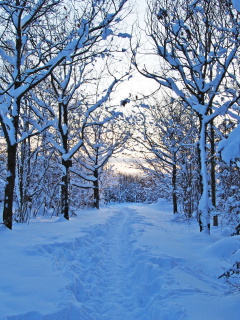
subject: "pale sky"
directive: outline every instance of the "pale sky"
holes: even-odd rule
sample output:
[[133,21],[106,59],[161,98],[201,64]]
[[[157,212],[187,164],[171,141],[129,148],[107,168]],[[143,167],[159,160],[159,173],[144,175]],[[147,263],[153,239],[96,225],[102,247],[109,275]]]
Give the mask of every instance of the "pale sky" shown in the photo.
[[[121,86],[118,91],[117,96],[120,101],[126,98],[129,98],[129,93],[133,97],[139,96],[139,99],[143,95],[149,95],[159,87],[154,80],[148,79],[141,75],[136,71],[133,76],[129,81],[125,81]],[[146,0],[136,0],[136,10],[127,17],[127,23],[129,23],[129,26],[132,26],[133,22],[139,20],[139,26],[140,24],[139,34],[137,28],[138,28],[137,24],[134,24],[133,37],[135,32],[136,35],[140,35],[141,29],[145,29],[145,22],[144,18],[146,10],[147,5],[146,4]],[[127,165],[133,161],[134,161],[134,157],[131,158],[131,152],[128,156],[120,154],[115,158],[111,159],[110,163],[114,164],[119,171],[128,173],[133,174],[139,172],[139,170],[136,170]],[[144,56],[144,59],[151,59],[147,56]],[[125,108],[131,108],[128,104]],[[143,58],[141,58],[141,62],[143,62]]]

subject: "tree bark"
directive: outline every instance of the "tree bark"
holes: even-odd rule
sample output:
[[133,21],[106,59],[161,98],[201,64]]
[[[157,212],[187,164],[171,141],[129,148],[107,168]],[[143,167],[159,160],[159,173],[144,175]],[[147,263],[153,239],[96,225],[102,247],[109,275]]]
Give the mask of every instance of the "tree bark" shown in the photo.
[[211,187],[212,203],[215,208],[216,206],[216,184],[215,169],[216,165],[215,160],[214,154],[215,156],[215,134],[213,124],[213,119],[210,123],[210,137],[211,153],[211,157],[210,161],[211,165]]
[[95,169],[94,174],[94,178],[97,179],[93,182],[94,188],[94,207],[98,209],[99,209],[100,205],[100,201],[99,186],[99,176],[98,169]]
[[12,229],[13,209],[13,205],[14,189],[15,185],[16,169],[16,160],[17,144],[11,145],[9,143],[7,150],[7,168],[8,172],[7,177],[7,181],[5,189],[4,203],[3,216],[3,222],[6,227],[10,229]]
[[69,220],[69,164],[66,160],[65,162],[62,158],[62,174],[61,193],[61,212],[65,219]]
[[[213,119],[210,123],[210,137],[211,155],[210,161],[211,167],[211,186],[212,204],[215,208],[216,206],[216,178],[215,171],[216,167],[215,156],[215,136]],[[218,226],[218,215],[215,215],[214,218],[214,226]]]
[[[65,219],[69,220],[69,179],[70,181],[69,174],[69,168],[71,165],[71,160],[64,160],[62,157],[62,166],[61,197],[61,212]],[[63,129],[63,127],[68,128],[68,109],[66,104],[60,103],[59,104],[59,130],[60,132],[63,145],[63,148],[66,155],[68,152],[68,129]]]
[[19,190],[19,204],[18,211],[19,209],[18,217],[18,221],[22,223],[27,221],[29,217],[27,213],[28,204],[31,199],[29,195],[28,196],[30,181],[30,175],[31,165],[30,154],[31,150],[30,137],[28,137],[28,139],[23,141],[20,146],[18,144],[18,150],[20,150],[20,155],[16,157],[16,166],[18,166],[18,170],[17,170],[16,174],[18,174],[18,180],[16,176],[16,184],[17,184],[18,181],[18,186],[16,185],[16,186]]
[[201,193],[201,197],[199,203],[199,222],[200,232],[204,232],[208,234],[210,234],[210,218],[211,202],[209,198],[209,187],[208,182],[209,180],[207,168],[206,143],[206,125],[202,116],[200,116],[200,130],[198,148],[199,148],[200,164],[200,175]]
[[173,164],[172,175],[172,184],[173,190],[172,194],[173,208],[173,212],[174,214],[178,212],[177,199],[177,190],[176,186],[177,176],[177,168],[176,163]]
[[[3,127],[4,132],[7,143],[7,171],[8,169],[7,177],[7,181],[5,189],[4,203],[3,216],[3,223],[7,228],[12,229],[13,211],[13,201],[15,184],[16,174],[16,167],[17,143],[17,137],[19,125],[20,110],[21,102],[21,97],[19,96],[12,101],[11,109],[12,121],[12,132],[8,133],[5,124]],[[16,28],[16,67],[15,65],[16,79],[14,85],[14,89],[17,89],[21,87],[21,71],[22,37],[22,31],[20,27]],[[19,0],[16,0],[16,5],[19,6],[20,4]]]

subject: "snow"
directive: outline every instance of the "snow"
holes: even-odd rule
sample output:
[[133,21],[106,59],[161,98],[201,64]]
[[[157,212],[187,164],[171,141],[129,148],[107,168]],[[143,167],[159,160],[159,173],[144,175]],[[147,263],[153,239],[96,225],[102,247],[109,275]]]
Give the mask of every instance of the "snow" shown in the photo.
[[6,54],[6,53],[1,47],[0,50],[0,54],[1,58],[5,61],[7,61],[11,64],[14,65],[14,61],[13,57],[10,56]]
[[240,143],[239,138],[240,130],[240,126],[238,126],[232,130],[227,139],[225,139],[221,140],[218,147],[218,151],[221,152],[221,156],[224,161],[229,164],[231,160],[235,160],[235,159],[239,158],[240,154]]
[[192,106],[193,110],[195,110],[198,114],[202,114],[200,115],[204,116],[206,115],[207,107],[206,105],[199,104],[195,104],[194,106],[193,104],[193,108]]
[[128,38],[130,39],[133,37],[128,33],[118,33],[118,37],[124,38]]
[[70,160],[73,156],[80,148],[83,144],[83,140],[79,140],[71,149],[68,153],[62,155],[62,157],[66,162],[69,158]]
[[99,210],[89,209],[79,211],[77,217],[72,217],[69,222],[61,218],[40,217],[30,221],[30,225],[24,224],[15,224],[12,232],[1,226],[0,235],[2,245],[0,251],[1,260],[0,271],[0,320],[59,320],[63,319],[74,320],[116,320],[121,319],[136,320],[195,320],[209,319],[214,320],[239,319],[239,303],[240,293],[231,294],[230,289],[223,278],[217,279],[229,266],[234,253],[239,259],[240,237],[222,237],[220,228],[214,226],[212,236],[200,235],[196,221],[188,222],[174,219],[168,202],[162,201],[153,205],[125,204],[106,206]]
[[106,40],[107,37],[113,34],[113,31],[109,28],[105,28],[103,31],[102,35],[102,39],[105,40]]

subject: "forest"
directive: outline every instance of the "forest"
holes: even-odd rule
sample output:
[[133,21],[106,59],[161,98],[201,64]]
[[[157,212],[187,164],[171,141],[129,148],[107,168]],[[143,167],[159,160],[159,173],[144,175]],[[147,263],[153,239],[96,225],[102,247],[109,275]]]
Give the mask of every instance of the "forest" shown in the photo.
[[[56,216],[62,215],[66,220],[75,215],[76,208],[94,207],[98,209],[102,203],[123,202],[154,203],[160,198],[172,200],[173,214],[180,215],[184,219],[197,219],[200,232],[211,234],[210,226],[219,224],[231,235],[240,235],[240,197],[239,193],[240,175],[240,79],[239,75],[240,29],[240,8],[237,0],[151,0],[147,1],[144,22],[131,19],[137,10],[137,4],[130,0],[33,0],[7,0],[0,2],[0,105],[0,167],[0,198],[3,215],[2,222],[8,229],[12,229],[13,223],[24,223],[39,215]],[[140,173],[132,174],[117,171],[110,160],[119,155],[123,156],[127,152],[134,160],[131,165]],[[136,75],[152,83],[153,91],[147,95],[142,92],[125,89],[130,81],[137,87]]]

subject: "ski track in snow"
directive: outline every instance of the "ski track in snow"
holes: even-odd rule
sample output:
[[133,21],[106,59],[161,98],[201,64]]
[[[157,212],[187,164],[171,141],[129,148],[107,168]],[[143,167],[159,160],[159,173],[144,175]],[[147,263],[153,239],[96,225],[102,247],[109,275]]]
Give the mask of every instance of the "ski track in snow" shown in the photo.
[[[37,312],[31,312],[27,314],[7,317],[7,320],[122,320],[181,320],[190,319],[181,299],[190,299],[190,304],[194,297],[202,296],[205,300],[218,296],[219,292],[223,293],[224,287],[212,278],[199,270],[184,258],[174,257],[161,252],[157,255],[149,251],[147,246],[142,248],[135,246],[138,238],[145,232],[145,228],[151,228],[152,224],[133,207],[122,207],[117,209],[115,214],[106,220],[106,222],[84,230],[85,234],[71,242],[62,244],[58,243],[47,245],[38,245],[37,252],[42,255],[51,255],[54,272],[63,273],[68,277],[69,281],[68,285],[62,289],[62,302],[57,313],[44,315]],[[29,249],[29,254],[36,254],[36,247]],[[191,286],[185,281],[189,277]],[[198,319],[203,319],[202,314]]]

